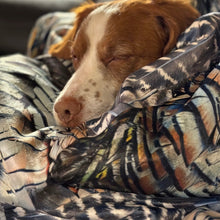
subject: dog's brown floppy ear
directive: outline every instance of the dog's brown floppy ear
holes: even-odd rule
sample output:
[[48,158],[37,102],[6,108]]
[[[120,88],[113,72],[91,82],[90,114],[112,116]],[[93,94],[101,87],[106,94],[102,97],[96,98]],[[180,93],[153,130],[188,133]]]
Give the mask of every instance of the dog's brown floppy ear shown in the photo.
[[71,59],[71,41],[73,41],[78,30],[80,26],[83,21],[88,15],[91,12],[96,8],[102,4],[96,4],[92,2],[90,2],[77,8],[72,10],[72,11],[76,13],[76,20],[75,20],[73,28],[69,30],[65,36],[63,37],[62,41],[58,43],[51,46],[49,50],[49,53],[53,56],[63,59]]
[[157,18],[160,23],[161,27],[162,26],[164,33],[165,36],[167,36],[163,39],[166,39],[165,46],[162,52],[162,56],[163,56],[170,52],[174,47],[176,43],[178,37],[181,32],[180,28],[178,26],[172,19],[168,18],[164,18],[160,16],[157,17]]
[[164,55],[171,51],[171,49],[175,46],[177,39],[182,32],[188,27],[189,27],[194,20],[200,16],[199,12],[189,4],[183,1],[179,1],[179,2],[175,1],[167,3],[164,3],[167,1],[163,0],[165,1],[161,1],[160,6],[163,12],[160,16],[156,16],[166,34],[166,37],[167,41],[164,48],[162,56],[163,55]]

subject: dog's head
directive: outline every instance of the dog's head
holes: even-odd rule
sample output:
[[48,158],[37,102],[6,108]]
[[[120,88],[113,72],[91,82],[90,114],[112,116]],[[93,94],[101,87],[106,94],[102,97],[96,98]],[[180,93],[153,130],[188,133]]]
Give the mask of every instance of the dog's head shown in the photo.
[[200,14],[188,4],[183,3],[179,1],[157,0],[153,1],[147,0],[122,0],[118,1],[96,4],[89,4],[81,7],[76,10],[77,17],[73,29],[68,32],[61,43],[52,46],[50,52],[53,56],[66,59],[72,59],[74,67],[76,71],[61,92],[54,104],[54,115],[56,120],[60,125],[68,127],[74,127],[85,121],[99,116],[111,107],[122,82],[129,74],[150,63],[169,52],[174,47],[180,33],[184,31]]

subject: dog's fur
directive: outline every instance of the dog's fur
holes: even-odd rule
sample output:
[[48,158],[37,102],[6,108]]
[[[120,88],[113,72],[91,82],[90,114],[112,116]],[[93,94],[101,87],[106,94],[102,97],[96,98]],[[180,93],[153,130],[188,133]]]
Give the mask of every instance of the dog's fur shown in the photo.
[[117,1],[95,4],[87,4],[75,10],[76,18],[73,29],[68,32],[61,43],[51,46],[50,53],[54,56],[65,59],[72,59],[74,67],[76,71],[61,92],[54,105],[54,115],[58,124],[68,127],[74,127],[85,121],[99,116],[110,108],[113,102],[123,80],[131,73],[165,55],[174,47],[178,37],[199,15],[195,9],[184,1],[160,0],[115,0]]

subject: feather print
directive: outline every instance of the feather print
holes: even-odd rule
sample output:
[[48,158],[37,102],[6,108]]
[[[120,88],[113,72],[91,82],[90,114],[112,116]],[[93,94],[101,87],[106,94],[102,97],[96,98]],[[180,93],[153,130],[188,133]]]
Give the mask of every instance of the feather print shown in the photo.
[[[71,68],[69,62],[44,56],[33,59],[18,54],[0,58],[0,124],[0,219],[144,219],[220,219],[219,196],[219,137],[220,98],[219,35],[220,13],[213,13],[201,17],[180,37],[176,49],[167,56],[129,76],[124,83],[112,109],[104,114],[102,118],[90,121],[77,128],[71,130],[55,126],[52,114],[52,104],[69,73]],[[34,47],[44,44],[46,52],[45,32],[41,32],[48,25],[49,31],[64,19],[67,23],[74,19],[73,15],[54,13],[41,18],[34,35],[43,41],[35,42],[32,38],[32,54],[43,53]],[[52,78],[58,75],[57,69],[67,74],[60,85],[54,86]],[[50,42],[58,39],[53,35]]]

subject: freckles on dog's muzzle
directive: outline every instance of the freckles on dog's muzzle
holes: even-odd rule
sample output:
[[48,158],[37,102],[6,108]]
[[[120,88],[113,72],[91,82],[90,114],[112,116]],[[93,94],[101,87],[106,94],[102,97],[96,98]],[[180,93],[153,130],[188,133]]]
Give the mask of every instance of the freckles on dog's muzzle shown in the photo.
[[67,126],[72,123],[69,122],[73,121],[76,116],[81,112],[82,108],[82,104],[80,103],[75,99],[71,97],[62,97],[57,99],[54,105],[54,110],[55,118],[59,119],[58,120],[58,124],[65,125],[63,126]]

